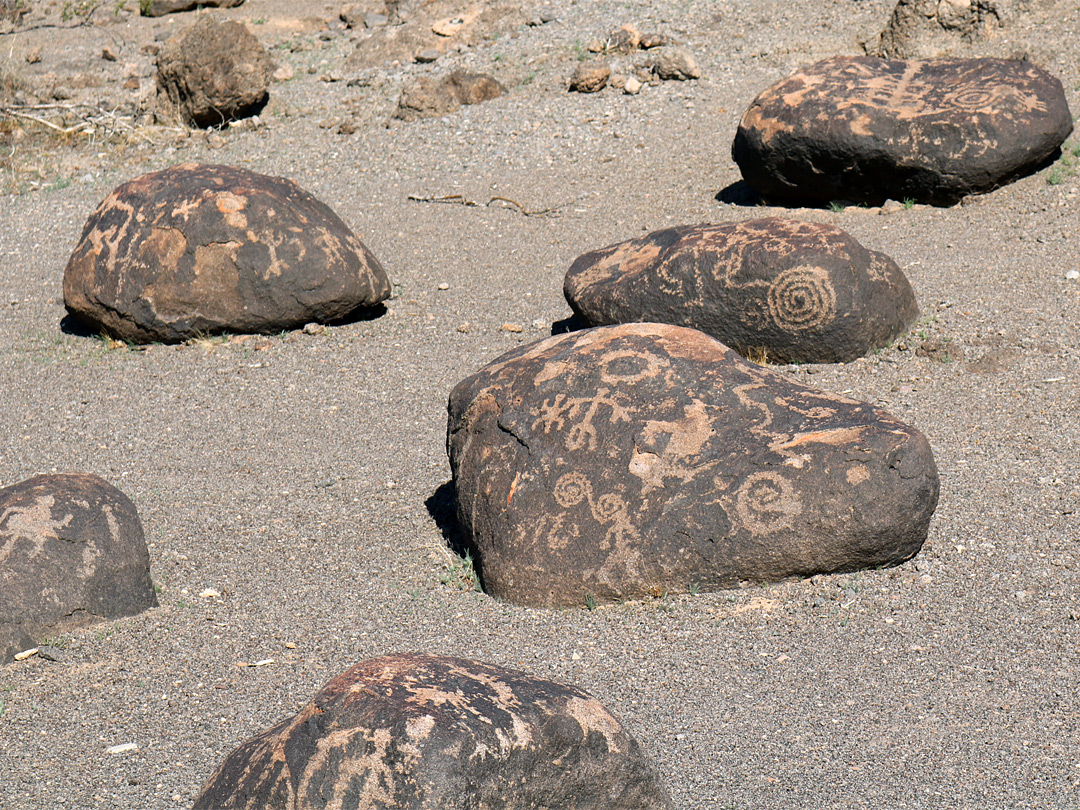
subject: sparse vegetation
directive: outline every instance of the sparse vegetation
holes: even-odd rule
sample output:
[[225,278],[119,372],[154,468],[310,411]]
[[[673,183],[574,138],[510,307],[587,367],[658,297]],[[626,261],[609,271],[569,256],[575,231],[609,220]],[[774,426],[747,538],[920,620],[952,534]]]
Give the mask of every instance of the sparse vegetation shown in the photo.
[[446,563],[439,575],[440,582],[453,588],[465,592],[480,592],[481,588],[478,574],[475,569],[473,559],[470,553],[466,552],[463,557],[454,555],[452,559]]

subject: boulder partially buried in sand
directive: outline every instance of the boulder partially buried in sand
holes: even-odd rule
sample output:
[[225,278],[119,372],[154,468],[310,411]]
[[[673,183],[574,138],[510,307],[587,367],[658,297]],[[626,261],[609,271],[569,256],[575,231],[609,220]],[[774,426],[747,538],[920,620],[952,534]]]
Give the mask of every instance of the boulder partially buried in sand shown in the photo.
[[94,327],[133,342],[178,342],[206,332],[275,332],[314,322],[330,322],[378,304],[390,295],[390,283],[379,262],[331,209],[291,181],[226,166],[184,164],[137,178],[117,188],[92,214],[64,272],[64,299],[70,313]]
[[134,505],[122,492],[95,475],[70,473],[38,476],[0,490],[0,662],[6,662],[45,633],[52,634],[96,620],[134,615],[157,605],[142,526]]
[[698,328],[746,356],[778,362],[848,362],[886,344],[905,332],[919,312],[911,286],[895,262],[884,254],[868,250],[843,230],[829,225],[774,218],[727,224],[673,227],[582,255],[573,263],[564,280],[564,294],[572,309],[587,326],[634,322],[659,322]]
[[948,205],[967,195],[989,191],[1036,169],[1055,152],[1072,130],[1072,119],[1060,81],[1030,62],[985,58],[912,61],[836,56],[806,67],[762,92],[743,115],[731,150],[747,184],[768,197],[801,201],[843,201],[878,204],[890,199]]
[[462,529],[475,548],[485,590],[508,601],[535,606],[579,605],[695,588],[709,589],[897,564],[919,552],[938,498],[938,477],[929,445],[921,433],[871,405],[806,386],[743,359],[701,331],[661,324],[627,324],[558,335],[507,353],[456,386],[449,398],[448,447]]
[[670,799],[637,744],[599,702],[578,689],[492,665],[441,656],[401,654],[364,661],[334,678],[296,715],[246,741],[230,754],[208,781],[194,806],[197,810],[314,808],[428,810],[571,808],[578,810],[670,810]]

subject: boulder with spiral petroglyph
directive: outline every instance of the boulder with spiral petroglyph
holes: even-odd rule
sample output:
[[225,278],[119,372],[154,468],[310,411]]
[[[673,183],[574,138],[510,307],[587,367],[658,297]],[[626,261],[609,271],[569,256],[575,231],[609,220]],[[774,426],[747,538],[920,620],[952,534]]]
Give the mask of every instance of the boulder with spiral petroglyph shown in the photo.
[[47,634],[51,635],[96,620],[134,615],[158,604],[149,571],[149,556],[140,519],[132,502],[119,490],[95,475],[69,473],[43,475],[0,489],[0,663],[11,662],[11,656]]
[[704,590],[895,564],[911,558],[922,547],[938,497],[938,478],[929,444],[920,432],[871,405],[810,387],[745,360],[701,331],[663,324],[622,324],[559,335],[509,352],[458,384],[449,397],[448,446],[461,528],[474,549],[485,590],[509,601],[536,606],[577,605],[700,588]]
[[64,302],[71,315],[125,340],[177,342],[208,332],[270,332],[341,319],[376,306],[391,294],[387,274],[368,249],[329,207],[289,180],[226,166],[183,164],[131,180],[117,188],[91,216],[64,272]]
[[492,807],[520,810],[542,807],[592,810],[670,810],[671,803],[655,772],[636,742],[602,704],[576,688],[496,666],[443,656],[400,654],[364,661],[329,681],[301,712],[248,740],[229,755],[203,788],[194,805],[196,809],[333,807],[461,810]]
[[577,316],[588,326],[633,322],[659,322],[698,328],[746,356],[778,362],[847,362],[889,343],[905,331],[919,313],[912,288],[895,262],[884,254],[868,250],[843,230],[824,224],[769,218],[719,225],[686,226],[666,229],[582,255],[575,261],[564,279],[564,295]]
[[878,204],[890,199],[949,205],[966,195],[988,192],[1034,170],[1052,157],[1072,130],[1072,119],[1060,80],[1030,62],[987,58],[946,58],[922,61],[892,60],[869,57],[833,57],[804,68],[762,92],[743,115],[731,150],[747,184],[768,197],[801,201],[843,201]]

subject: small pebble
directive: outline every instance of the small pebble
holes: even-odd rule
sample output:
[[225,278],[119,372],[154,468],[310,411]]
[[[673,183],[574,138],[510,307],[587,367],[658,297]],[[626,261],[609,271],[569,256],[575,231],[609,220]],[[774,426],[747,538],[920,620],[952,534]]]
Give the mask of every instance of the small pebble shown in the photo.
[[521,333],[523,329],[521,325],[514,323],[508,323],[503,324],[501,328],[504,331],[512,333]]
[[38,648],[38,657],[51,662],[59,662],[62,657],[62,651],[57,647],[50,645],[44,645]]
[[1068,280],[1075,280],[1080,279],[1080,271],[1073,269],[1066,272],[1065,277]]
[[106,754],[115,755],[119,755],[139,750],[138,749],[138,745],[134,743],[125,743],[112,746],[106,749]]
[[118,60],[117,54],[115,52],[110,46],[107,45],[103,47],[101,54],[101,58],[106,61],[115,62]]
[[449,289],[449,284],[445,282],[444,282],[437,284],[437,288],[438,290],[442,290],[444,291]]
[[425,64],[437,61],[440,56],[440,52],[433,48],[428,48],[416,53],[414,58],[417,63]]
[[207,588],[202,591],[199,594],[200,597],[206,599],[221,598],[220,592],[212,588]]
[[302,330],[304,334],[311,335],[322,335],[326,333],[327,329],[325,325],[313,322],[305,325]]
[[459,333],[467,334],[471,332],[471,324],[468,322],[463,322],[456,328]]
[[14,655],[14,660],[19,661],[25,660],[38,653],[39,648],[35,647],[20,652]]

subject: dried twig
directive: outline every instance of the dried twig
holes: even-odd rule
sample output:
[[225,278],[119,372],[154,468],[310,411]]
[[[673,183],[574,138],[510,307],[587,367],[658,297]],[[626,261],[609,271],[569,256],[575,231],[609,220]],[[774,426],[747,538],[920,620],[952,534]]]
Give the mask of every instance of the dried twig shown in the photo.
[[[507,203],[524,216],[529,217],[552,217],[559,216],[562,209],[573,203],[576,199],[559,205],[537,210],[531,210],[514,200],[503,196],[494,196],[482,207],[488,207],[497,202]],[[455,204],[470,207],[481,207],[479,203],[470,200],[459,194],[432,196],[409,195],[407,199],[418,202]]]

